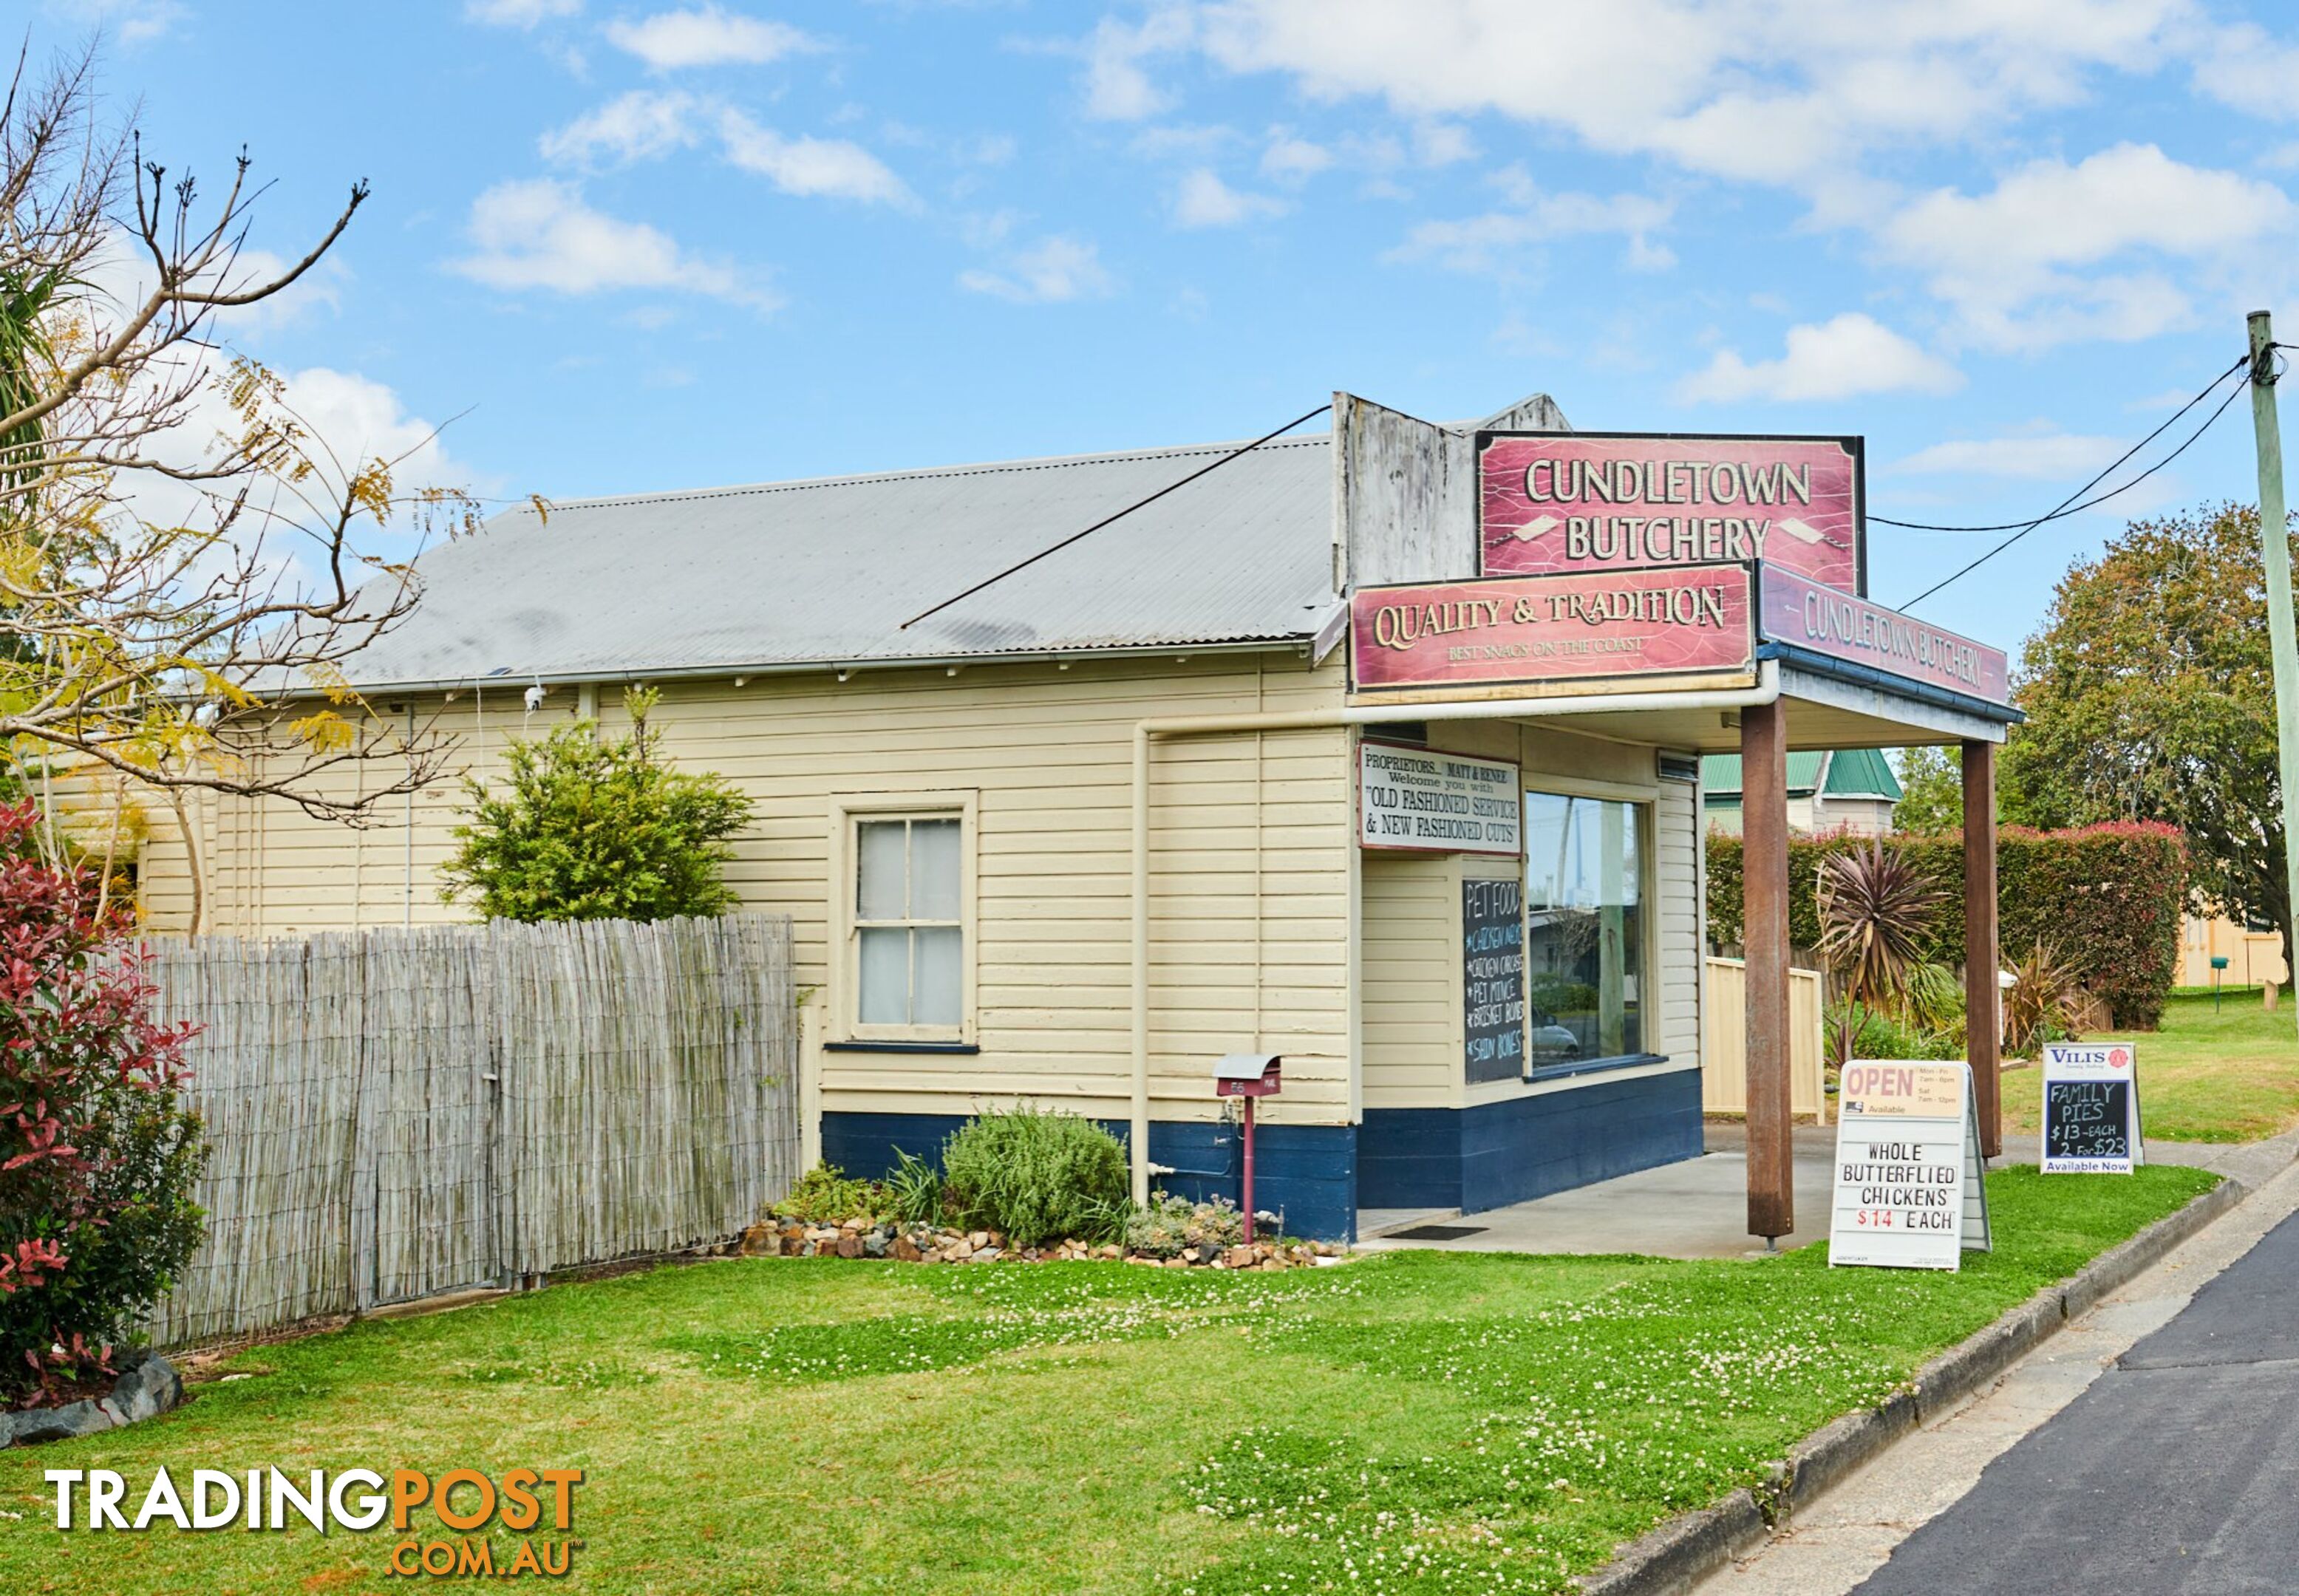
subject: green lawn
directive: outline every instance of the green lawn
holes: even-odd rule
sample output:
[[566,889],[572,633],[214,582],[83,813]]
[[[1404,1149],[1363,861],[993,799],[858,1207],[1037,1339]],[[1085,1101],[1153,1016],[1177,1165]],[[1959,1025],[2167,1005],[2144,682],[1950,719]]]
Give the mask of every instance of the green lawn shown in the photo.
[[1953,1276],[1827,1268],[1819,1245],[1769,1260],[1706,1263],[1400,1252],[1332,1269],[1244,1276],[1086,1263],[937,1268],[829,1260],[725,1261],[562,1287],[444,1315],[366,1325],[245,1353],[178,1415],[113,1435],[0,1454],[0,1591],[97,1593],[385,1591],[392,1534],[58,1533],[46,1468],[119,1468],[137,1504],[154,1468],[580,1468],[572,1590],[653,1592],[1553,1592],[1658,1519],[1716,1499],[1833,1415],[1884,1395],[1923,1360],[2212,1184],[2206,1173],[2164,1166],[2130,1178],[2043,1179],[2026,1168],[1988,1177],[2000,1249]]
[[[2264,1012],[2257,990],[2225,996],[2216,1013],[2210,995],[2182,992],[2170,998],[2158,1032],[2119,1036],[2138,1046],[2144,1129],[2147,1137],[2180,1141],[2232,1144],[2272,1136],[2299,1124],[2299,1025],[2295,1025],[2290,999],[2273,1013]],[[2038,1131],[2040,1071],[2023,1068],[2003,1076],[2004,1125],[2010,1131]]]

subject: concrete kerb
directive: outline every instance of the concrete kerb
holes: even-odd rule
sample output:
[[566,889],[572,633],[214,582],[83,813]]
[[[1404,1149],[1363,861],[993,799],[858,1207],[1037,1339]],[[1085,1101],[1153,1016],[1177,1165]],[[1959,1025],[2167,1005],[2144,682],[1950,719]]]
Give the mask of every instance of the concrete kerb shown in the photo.
[[1874,1407],[1843,1416],[1801,1441],[1754,1489],[1737,1490],[1717,1505],[1670,1519],[1618,1551],[1611,1562],[1574,1582],[1585,1596],[1677,1596],[1790,1522],[1793,1513],[1924,1423],[1994,1381],[2017,1360],[2241,1203],[2251,1188],[2229,1176],[2182,1208],[2096,1258],[2069,1279],[2046,1289],[1919,1369],[1908,1385]]
[[1770,1530],[1751,1491],[1744,1488],[1731,1493],[1719,1504],[1671,1519],[1621,1550],[1610,1564],[1576,1582],[1587,1596],[1672,1596],[1689,1590],[1700,1578],[1764,1541]]

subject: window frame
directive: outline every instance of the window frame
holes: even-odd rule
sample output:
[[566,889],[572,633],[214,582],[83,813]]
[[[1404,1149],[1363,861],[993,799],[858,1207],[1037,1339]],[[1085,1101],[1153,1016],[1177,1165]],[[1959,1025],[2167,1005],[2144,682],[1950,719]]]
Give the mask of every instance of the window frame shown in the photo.
[[[978,793],[975,789],[900,793],[853,793],[833,795],[831,866],[828,885],[834,1021],[831,1040],[842,1043],[933,1044],[971,1046],[976,1044],[977,889],[976,851]],[[897,820],[959,822],[959,906],[960,999],[957,1025],[866,1024],[859,1020],[860,967],[859,868],[861,824]]]
[[1630,806],[1640,867],[1639,931],[1635,939],[1639,961],[1639,1051],[1545,1065],[1533,1065],[1529,1041],[1533,1010],[1531,1002],[1530,917],[1533,911],[1529,881],[1531,826],[1527,821],[1519,822],[1527,851],[1519,856],[1519,879],[1526,882],[1524,903],[1527,928],[1527,1082],[1535,1082],[1552,1075],[1574,1075],[1639,1065],[1664,1057],[1651,1030],[1658,1021],[1659,923],[1658,787],[1566,776],[1529,768],[1520,773],[1521,800],[1532,795],[1623,803]]

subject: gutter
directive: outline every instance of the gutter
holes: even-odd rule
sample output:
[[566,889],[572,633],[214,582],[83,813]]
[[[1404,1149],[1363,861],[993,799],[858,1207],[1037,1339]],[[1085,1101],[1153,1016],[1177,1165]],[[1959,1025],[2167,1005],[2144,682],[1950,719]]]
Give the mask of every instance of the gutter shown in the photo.
[[[1131,1062],[1130,1152],[1133,1199],[1141,1203],[1149,1197],[1149,1088],[1150,798],[1153,740],[1162,738],[1458,720],[1548,718],[1583,714],[1675,710],[1738,709],[1772,704],[1781,696],[1779,662],[1760,660],[1756,686],[1742,689],[1420,703],[1319,710],[1159,717],[1137,722],[1133,729],[1131,858]],[[1261,794],[1256,793],[1257,825]]]
[[[364,697],[459,692],[490,684],[564,686],[606,682],[635,683],[793,675],[833,672],[842,675],[865,671],[979,666],[1230,654],[1306,653],[1320,645],[1316,634],[1299,633],[1268,638],[1004,651],[991,653],[786,661],[760,664],[726,663],[655,668],[626,668],[535,672],[513,666],[499,668],[494,674],[437,679],[352,682],[353,689]],[[321,697],[318,688],[289,686],[279,696],[289,699]]]

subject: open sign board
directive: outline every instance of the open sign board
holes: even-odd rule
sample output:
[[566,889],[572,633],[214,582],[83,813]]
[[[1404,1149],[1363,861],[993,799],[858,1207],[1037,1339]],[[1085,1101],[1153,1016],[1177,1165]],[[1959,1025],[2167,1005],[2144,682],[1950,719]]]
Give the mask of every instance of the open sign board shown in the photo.
[[1832,1188],[1829,1264],[1956,1270],[1963,1250],[1991,1251],[1991,1238],[1969,1064],[1963,1062],[1855,1061],[1845,1063],[1840,1079],[1838,1132]]

